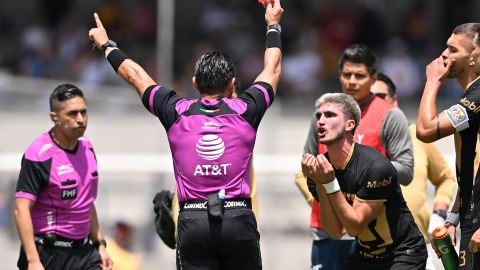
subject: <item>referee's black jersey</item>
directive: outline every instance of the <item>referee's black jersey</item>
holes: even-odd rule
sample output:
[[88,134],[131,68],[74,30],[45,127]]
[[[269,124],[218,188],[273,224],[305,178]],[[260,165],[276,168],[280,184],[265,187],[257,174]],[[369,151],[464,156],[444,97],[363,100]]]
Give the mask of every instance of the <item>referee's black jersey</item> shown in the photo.
[[[461,221],[462,225],[467,225],[465,217],[470,216],[470,212],[475,205],[478,204],[480,195],[479,184],[475,185],[478,177],[478,162],[475,162],[477,141],[479,139],[480,115],[480,77],[473,81],[457,103],[444,112],[457,132],[454,134],[456,155],[456,169],[457,179],[460,189],[461,202],[460,213]],[[476,218],[480,217],[477,213]],[[472,198],[472,190],[473,192],[473,201]]]
[[416,225],[403,197],[400,187],[397,181],[397,173],[391,162],[378,151],[370,147],[359,144],[353,144],[351,155],[344,169],[335,169],[335,175],[339,182],[341,189],[348,202],[352,204],[355,199],[367,202],[383,202],[382,209],[377,217],[356,237],[357,243],[357,252],[368,260],[375,261],[389,260],[396,256],[413,252],[419,253],[426,252],[426,248],[423,236]]

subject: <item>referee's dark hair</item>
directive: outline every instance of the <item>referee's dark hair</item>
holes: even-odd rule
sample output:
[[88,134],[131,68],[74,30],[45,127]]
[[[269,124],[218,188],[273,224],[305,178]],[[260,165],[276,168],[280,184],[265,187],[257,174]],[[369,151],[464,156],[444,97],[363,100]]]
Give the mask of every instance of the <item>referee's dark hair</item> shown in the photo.
[[233,62],[230,57],[222,53],[218,52],[210,52],[202,55],[196,63],[195,68],[195,80],[198,86],[200,93],[207,94],[215,94],[224,92],[230,82],[235,76],[236,71]]
[[50,96],[50,111],[54,112],[58,110],[59,108],[59,104],[67,100],[71,99],[75,97],[80,97],[85,100],[83,92],[80,89],[74,85],[70,84],[61,84],[54,89]]
[[390,77],[389,77],[380,71],[377,75],[377,80],[380,81],[384,82],[387,86],[388,94],[390,97],[394,97],[396,94],[396,87]]
[[351,62],[357,64],[365,64],[367,68],[370,75],[376,74],[378,70],[378,62],[377,58],[371,49],[365,45],[361,44],[355,44],[345,49],[339,60],[338,65],[340,73],[346,61],[347,62]]

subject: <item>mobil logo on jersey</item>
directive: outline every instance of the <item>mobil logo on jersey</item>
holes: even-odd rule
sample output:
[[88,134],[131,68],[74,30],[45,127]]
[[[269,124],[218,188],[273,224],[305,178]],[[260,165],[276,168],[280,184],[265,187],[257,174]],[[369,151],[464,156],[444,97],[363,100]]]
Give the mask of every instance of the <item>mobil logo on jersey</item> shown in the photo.
[[195,146],[197,155],[203,159],[207,161],[211,162],[211,164],[196,165],[194,173],[194,177],[199,175],[204,176],[214,175],[212,176],[222,175],[226,175],[229,167],[232,163],[227,163],[219,164],[215,161],[219,159],[224,153],[226,148],[225,143],[223,139],[217,135],[213,134],[206,134],[199,138]]

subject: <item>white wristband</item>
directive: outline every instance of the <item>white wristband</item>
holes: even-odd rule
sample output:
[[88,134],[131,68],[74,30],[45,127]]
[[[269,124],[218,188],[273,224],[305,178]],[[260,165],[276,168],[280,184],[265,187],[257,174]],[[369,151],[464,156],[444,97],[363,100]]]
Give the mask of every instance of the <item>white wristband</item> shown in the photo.
[[326,194],[332,194],[338,191],[340,191],[340,187],[339,183],[336,178],[330,182],[326,184],[323,184],[323,186],[326,192]]
[[447,219],[446,217],[445,223],[449,223],[457,227],[460,222],[460,217],[458,213],[450,212],[448,212]]

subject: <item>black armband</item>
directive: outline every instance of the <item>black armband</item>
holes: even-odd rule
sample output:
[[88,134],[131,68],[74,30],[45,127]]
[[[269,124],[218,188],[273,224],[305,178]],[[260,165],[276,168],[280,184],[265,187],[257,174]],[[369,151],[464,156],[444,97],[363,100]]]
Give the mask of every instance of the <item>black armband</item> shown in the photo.
[[118,73],[118,69],[121,64],[128,58],[120,49],[114,49],[110,51],[111,52],[107,55],[107,59],[115,71],[117,73]]
[[281,51],[282,49],[281,36],[280,32],[274,29],[271,29],[267,31],[266,36],[266,48],[279,48]]
[[106,249],[107,244],[106,240],[103,239],[95,242],[93,242],[93,246],[98,249],[101,246],[99,245],[103,245]]

